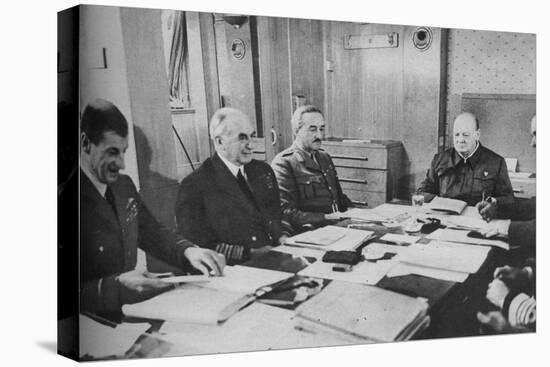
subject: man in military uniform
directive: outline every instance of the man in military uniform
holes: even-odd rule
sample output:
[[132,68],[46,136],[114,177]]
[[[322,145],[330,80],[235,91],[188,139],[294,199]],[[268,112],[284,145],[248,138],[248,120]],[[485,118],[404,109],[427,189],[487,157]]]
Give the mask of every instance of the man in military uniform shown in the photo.
[[280,189],[283,208],[283,220],[288,222],[298,231],[326,224],[341,218],[340,212],[346,211],[351,205],[349,198],[343,194],[337,175],[335,167],[329,154],[320,149],[324,135],[325,121],[321,112],[316,106],[306,105],[297,109],[293,115],[291,121],[295,140],[292,146],[281,152],[273,159],[272,164]]
[[424,194],[426,201],[430,201],[436,196],[452,198],[462,200],[472,206],[484,200],[494,200],[500,204],[513,202],[513,194],[505,160],[499,155],[481,145],[479,141],[480,135],[478,119],[472,113],[462,113],[455,119],[453,129],[453,137],[454,147],[435,155],[425,179],[417,191]]
[[176,216],[179,233],[202,247],[213,249],[225,255],[229,264],[241,263],[254,256],[263,254],[278,244],[282,234],[281,221],[281,208],[278,185],[273,172],[268,164],[252,159],[254,130],[248,117],[240,111],[232,108],[222,108],[215,113],[211,120],[209,130],[216,152],[213,157],[206,159],[201,167],[182,180],[176,205]]
[[[117,320],[121,315],[122,304],[137,302],[153,295],[170,284],[154,278],[148,272],[136,268],[138,247],[158,258],[186,270],[197,268],[206,274],[221,275],[225,262],[224,257],[212,251],[200,248],[165,228],[153,217],[142,201],[130,177],[120,174],[120,170],[125,168],[124,157],[128,144],[128,125],[126,119],[116,106],[105,100],[97,99],[87,105],[82,115],[80,145],[80,312],[91,312]],[[74,179],[74,184],[77,188],[78,180]]]

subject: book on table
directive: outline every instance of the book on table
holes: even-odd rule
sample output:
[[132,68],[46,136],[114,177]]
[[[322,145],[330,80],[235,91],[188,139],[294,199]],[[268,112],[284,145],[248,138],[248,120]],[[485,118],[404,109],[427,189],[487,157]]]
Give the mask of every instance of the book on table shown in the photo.
[[446,213],[460,215],[467,206],[467,203],[461,200],[456,199],[446,198],[437,196],[430,202],[426,206],[429,210]]
[[408,296],[376,287],[340,281],[332,281],[322,292],[297,308],[295,319],[296,327],[310,332],[327,333],[339,336],[346,340],[354,340],[358,342],[387,342],[405,340],[409,339],[429,324],[429,316],[427,316],[428,303],[423,299]]

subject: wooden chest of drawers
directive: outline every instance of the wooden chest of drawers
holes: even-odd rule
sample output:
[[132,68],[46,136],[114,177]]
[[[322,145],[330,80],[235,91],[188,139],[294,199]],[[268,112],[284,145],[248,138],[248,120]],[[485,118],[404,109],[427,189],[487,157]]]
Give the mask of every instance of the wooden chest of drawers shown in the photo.
[[323,149],[331,155],[335,165],[343,191],[356,205],[375,207],[396,197],[398,190],[398,185],[402,169],[402,156],[403,148],[401,142],[390,140],[345,140],[331,138],[323,142]]

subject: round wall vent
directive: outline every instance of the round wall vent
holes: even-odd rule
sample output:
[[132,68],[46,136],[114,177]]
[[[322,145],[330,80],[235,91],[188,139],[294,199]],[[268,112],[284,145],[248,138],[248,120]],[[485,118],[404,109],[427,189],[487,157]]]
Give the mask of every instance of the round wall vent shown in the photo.
[[236,39],[232,41],[231,48],[231,52],[234,58],[239,60],[244,58],[246,51],[246,47],[245,42],[241,39]]
[[433,37],[431,29],[426,27],[418,27],[413,34],[413,43],[415,47],[421,51],[424,51],[428,49],[431,45]]

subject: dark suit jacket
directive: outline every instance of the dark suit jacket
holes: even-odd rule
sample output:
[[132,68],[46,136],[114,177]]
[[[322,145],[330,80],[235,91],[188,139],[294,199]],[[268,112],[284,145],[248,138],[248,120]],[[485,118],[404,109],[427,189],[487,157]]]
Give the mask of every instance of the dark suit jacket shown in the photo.
[[184,255],[185,249],[193,244],[178,237],[160,225],[143,203],[132,181],[128,176],[122,175],[111,187],[116,204],[117,217],[107,201],[103,198],[84,173],[80,172],[80,290],[81,310],[110,316],[120,314],[121,304],[138,301],[141,297],[121,286],[115,279],[117,275],[134,269],[136,265],[138,247],[158,258],[181,268],[189,268],[190,265]]
[[511,219],[512,221],[509,228],[508,233],[509,240],[511,244],[528,249],[532,251],[528,256],[534,256],[534,250],[536,246],[536,198],[530,199],[515,199],[515,203],[509,204],[499,205],[498,214],[500,218]]
[[176,215],[178,230],[184,237],[203,247],[214,249],[220,251],[218,245],[224,243],[235,246],[242,246],[246,249],[277,245],[281,232],[281,209],[278,186],[274,174],[269,165],[261,161],[253,160],[244,167],[248,182],[257,204],[258,209],[245,195],[240,188],[236,179],[216,153],[213,157],[206,159],[198,169],[182,180],[176,205]]
[[465,162],[458,154],[454,148],[450,148],[441,153],[435,154],[425,179],[421,184],[418,191],[424,194],[426,201],[432,200],[434,196],[448,197],[465,201],[470,205],[474,205],[482,200],[483,196],[492,196],[501,204],[508,204],[513,202],[512,188],[504,158],[480,144],[476,152]]

